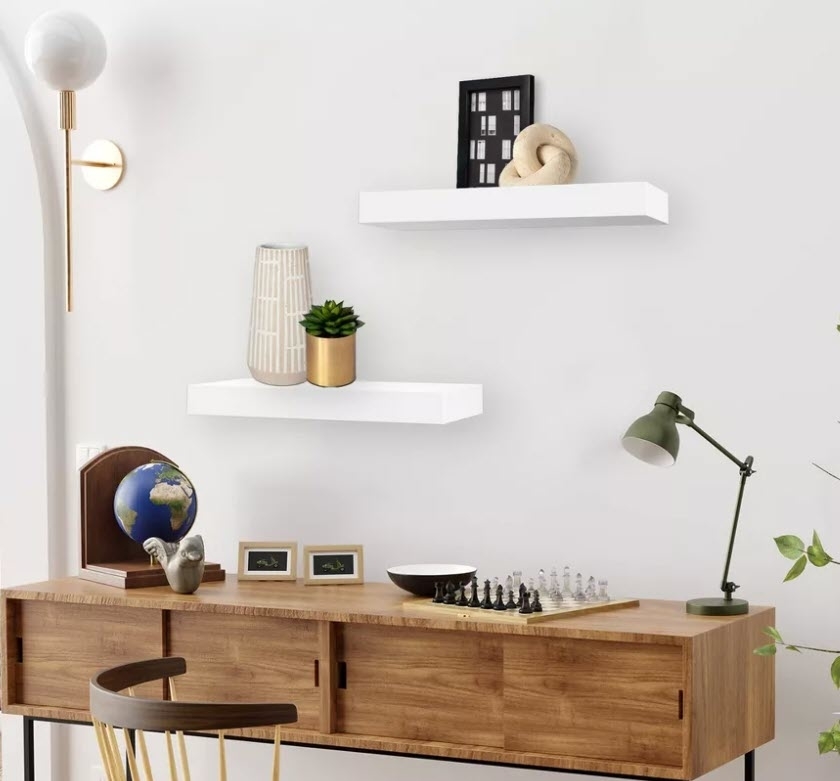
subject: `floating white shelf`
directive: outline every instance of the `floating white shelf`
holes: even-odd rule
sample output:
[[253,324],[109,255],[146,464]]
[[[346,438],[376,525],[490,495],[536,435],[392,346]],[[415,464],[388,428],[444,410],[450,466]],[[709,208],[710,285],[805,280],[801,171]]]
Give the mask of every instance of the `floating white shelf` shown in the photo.
[[360,192],[359,223],[395,229],[414,230],[574,226],[668,224],[668,194],[647,182],[612,183],[423,190]]
[[477,384],[412,383],[357,381],[341,388],[321,388],[307,383],[282,387],[268,386],[249,378],[192,385],[188,386],[187,414],[244,417],[434,424],[445,424],[481,414],[483,410],[483,387]]

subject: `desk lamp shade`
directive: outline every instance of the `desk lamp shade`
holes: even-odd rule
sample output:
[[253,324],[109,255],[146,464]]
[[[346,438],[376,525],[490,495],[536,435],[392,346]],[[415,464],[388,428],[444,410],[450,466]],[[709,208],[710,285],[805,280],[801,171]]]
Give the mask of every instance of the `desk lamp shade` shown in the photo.
[[61,10],[44,13],[31,26],[25,38],[25,57],[30,70],[42,81],[56,91],[72,91],[79,90],[92,84],[101,73],[105,65],[107,54],[106,41],[101,31],[87,16],[74,11]]
[[627,452],[644,462],[657,466],[671,466],[675,463],[679,450],[679,435],[676,423],[680,400],[679,396],[668,392],[664,392],[659,395],[652,411],[633,422],[622,438],[622,445]]

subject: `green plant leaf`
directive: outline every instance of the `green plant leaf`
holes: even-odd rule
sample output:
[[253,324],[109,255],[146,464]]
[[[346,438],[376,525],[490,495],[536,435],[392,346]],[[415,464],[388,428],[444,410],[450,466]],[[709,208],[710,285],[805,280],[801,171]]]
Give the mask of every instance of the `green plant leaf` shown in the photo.
[[808,559],[814,566],[821,567],[825,566],[833,560],[828,554],[812,545],[807,547],[807,555]]
[[832,664],[830,671],[832,680],[837,688],[840,688],[840,656],[837,656]]
[[[815,529],[812,536],[812,547],[817,555],[824,560],[826,564],[832,561],[832,557],[826,552],[822,544],[819,535]],[[824,564],[820,564],[819,566],[824,566]]]
[[762,629],[763,633],[780,643],[784,643],[784,642],[780,634],[776,628],[769,626]]
[[816,530],[814,530],[812,536],[812,543],[813,547],[819,550],[825,552],[823,547],[820,539]]
[[819,754],[823,754],[828,753],[834,750],[836,746],[835,739],[831,732],[821,732],[818,738],[818,746]]
[[793,535],[783,535],[774,539],[780,553],[787,558],[792,559],[796,559],[805,552],[805,546],[803,541],[799,538]]
[[802,574],[807,564],[807,556],[803,555],[797,560],[788,572],[783,581],[786,582],[794,579]]
[[769,656],[777,654],[777,647],[775,643],[762,646],[754,649],[753,654],[761,656]]
[[787,645],[784,647],[788,650],[796,652],[801,654],[802,652],[797,646],[793,645]]

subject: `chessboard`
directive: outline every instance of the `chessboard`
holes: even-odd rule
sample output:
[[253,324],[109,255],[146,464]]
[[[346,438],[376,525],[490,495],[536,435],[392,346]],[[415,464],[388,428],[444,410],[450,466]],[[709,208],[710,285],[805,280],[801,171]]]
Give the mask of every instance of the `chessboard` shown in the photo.
[[520,613],[518,609],[499,610],[460,606],[453,604],[436,603],[427,597],[417,597],[405,600],[402,607],[406,610],[417,611],[462,620],[491,623],[529,624],[606,611],[639,606],[639,599],[615,599],[611,598],[607,601],[590,602],[566,601],[562,602],[549,598],[542,601],[542,611],[525,614]]

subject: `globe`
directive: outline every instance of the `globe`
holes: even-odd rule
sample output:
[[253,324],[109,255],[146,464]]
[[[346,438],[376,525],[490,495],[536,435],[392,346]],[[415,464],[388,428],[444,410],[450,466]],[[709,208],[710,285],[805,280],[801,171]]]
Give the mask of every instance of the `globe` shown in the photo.
[[166,462],[156,461],[136,467],[124,477],[117,488],[114,499],[114,512],[119,526],[130,538],[141,544],[150,537],[157,537],[167,542],[177,542],[189,532],[195,520],[197,512],[197,497],[193,486],[188,478],[174,465]]

